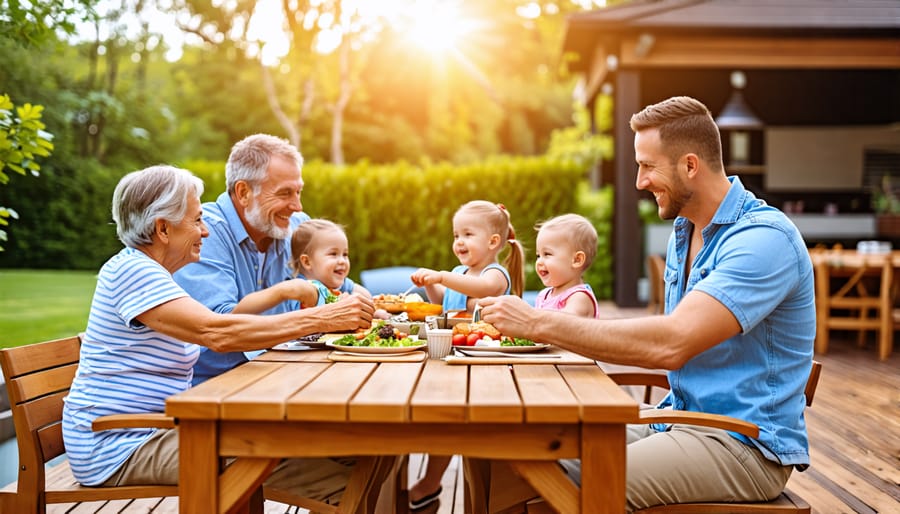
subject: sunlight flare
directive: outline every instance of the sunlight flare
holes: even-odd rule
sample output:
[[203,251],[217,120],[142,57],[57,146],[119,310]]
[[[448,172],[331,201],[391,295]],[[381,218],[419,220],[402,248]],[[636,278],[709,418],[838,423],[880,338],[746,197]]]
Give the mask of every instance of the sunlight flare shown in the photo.
[[411,9],[412,26],[408,34],[409,39],[422,48],[431,52],[442,52],[454,49],[457,45],[472,29],[471,24],[461,17],[458,2],[441,2],[434,0],[424,0],[415,2]]

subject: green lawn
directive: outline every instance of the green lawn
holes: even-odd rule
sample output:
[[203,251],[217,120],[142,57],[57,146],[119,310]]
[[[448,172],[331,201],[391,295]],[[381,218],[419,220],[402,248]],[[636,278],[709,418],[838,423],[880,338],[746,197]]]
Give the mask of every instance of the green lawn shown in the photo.
[[96,272],[75,271],[27,270],[2,269],[0,273],[0,348],[18,346],[77,334],[85,330],[92,297],[96,282]]

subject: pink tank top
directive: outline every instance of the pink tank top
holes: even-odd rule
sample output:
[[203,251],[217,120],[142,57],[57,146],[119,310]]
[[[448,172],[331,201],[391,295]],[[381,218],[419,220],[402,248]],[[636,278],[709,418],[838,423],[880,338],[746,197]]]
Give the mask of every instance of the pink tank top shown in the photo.
[[554,288],[546,288],[539,293],[535,301],[535,307],[539,309],[554,310],[563,310],[568,300],[573,294],[582,293],[587,294],[593,304],[594,312],[594,318],[599,318],[599,307],[598,302],[590,287],[585,284],[582,284],[572,287],[563,292],[552,297],[549,297]]

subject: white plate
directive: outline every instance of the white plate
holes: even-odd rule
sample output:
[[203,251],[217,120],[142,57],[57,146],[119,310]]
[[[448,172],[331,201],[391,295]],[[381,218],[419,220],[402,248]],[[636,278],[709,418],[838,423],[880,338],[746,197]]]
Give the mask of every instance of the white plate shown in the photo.
[[355,346],[337,345],[330,342],[326,343],[327,346],[333,349],[348,353],[367,354],[397,354],[410,353],[414,351],[423,349],[428,345],[423,341],[421,344],[413,346],[384,347],[380,346]]
[[454,347],[464,351],[483,352],[521,353],[526,353],[542,351],[551,346],[550,344],[537,343],[533,346],[489,346],[485,345],[481,346],[472,346],[454,345]]
[[296,341],[291,341],[279,344],[271,348],[271,350],[286,351],[305,351],[310,350],[319,349],[324,346],[322,345],[303,343]]

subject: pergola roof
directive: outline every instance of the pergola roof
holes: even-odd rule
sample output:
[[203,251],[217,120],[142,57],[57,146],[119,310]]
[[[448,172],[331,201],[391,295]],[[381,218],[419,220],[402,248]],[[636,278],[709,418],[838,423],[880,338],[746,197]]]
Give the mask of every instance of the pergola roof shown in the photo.
[[[900,61],[900,0],[638,0],[569,16],[567,23],[567,29],[563,46],[564,51],[572,51],[584,56],[592,55],[596,45],[619,39],[630,33],[680,33],[695,38],[699,36],[776,36],[806,39],[813,37],[841,39],[848,38],[894,39],[887,49],[878,50],[883,56],[885,52],[896,61]],[[572,71],[587,71],[592,64],[588,58],[570,65]]]
[[[580,60],[568,62],[569,70],[585,75],[580,99],[588,104],[599,92],[604,82],[613,83],[615,136],[614,181],[616,185],[614,233],[615,302],[622,306],[637,306],[636,284],[642,260],[633,235],[641,233],[636,206],[638,195],[633,186],[634,151],[628,127],[628,118],[652,100],[649,90],[667,84],[660,77],[685,80],[689,77],[739,69],[762,74],[783,73],[782,78],[803,73],[831,73],[828,78],[847,72],[881,82],[874,97],[876,108],[893,114],[899,93],[891,93],[892,84],[897,84],[900,67],[900,0],[638,0],[569,16],[562,51],[578,54]],[[762,105],[776,104],[780,95],[775,90]],[[806,85],[810,94],[822,88]],[[816,102],[812,109],[823,110]],[[726,74],[720,82],[727,84]]]

